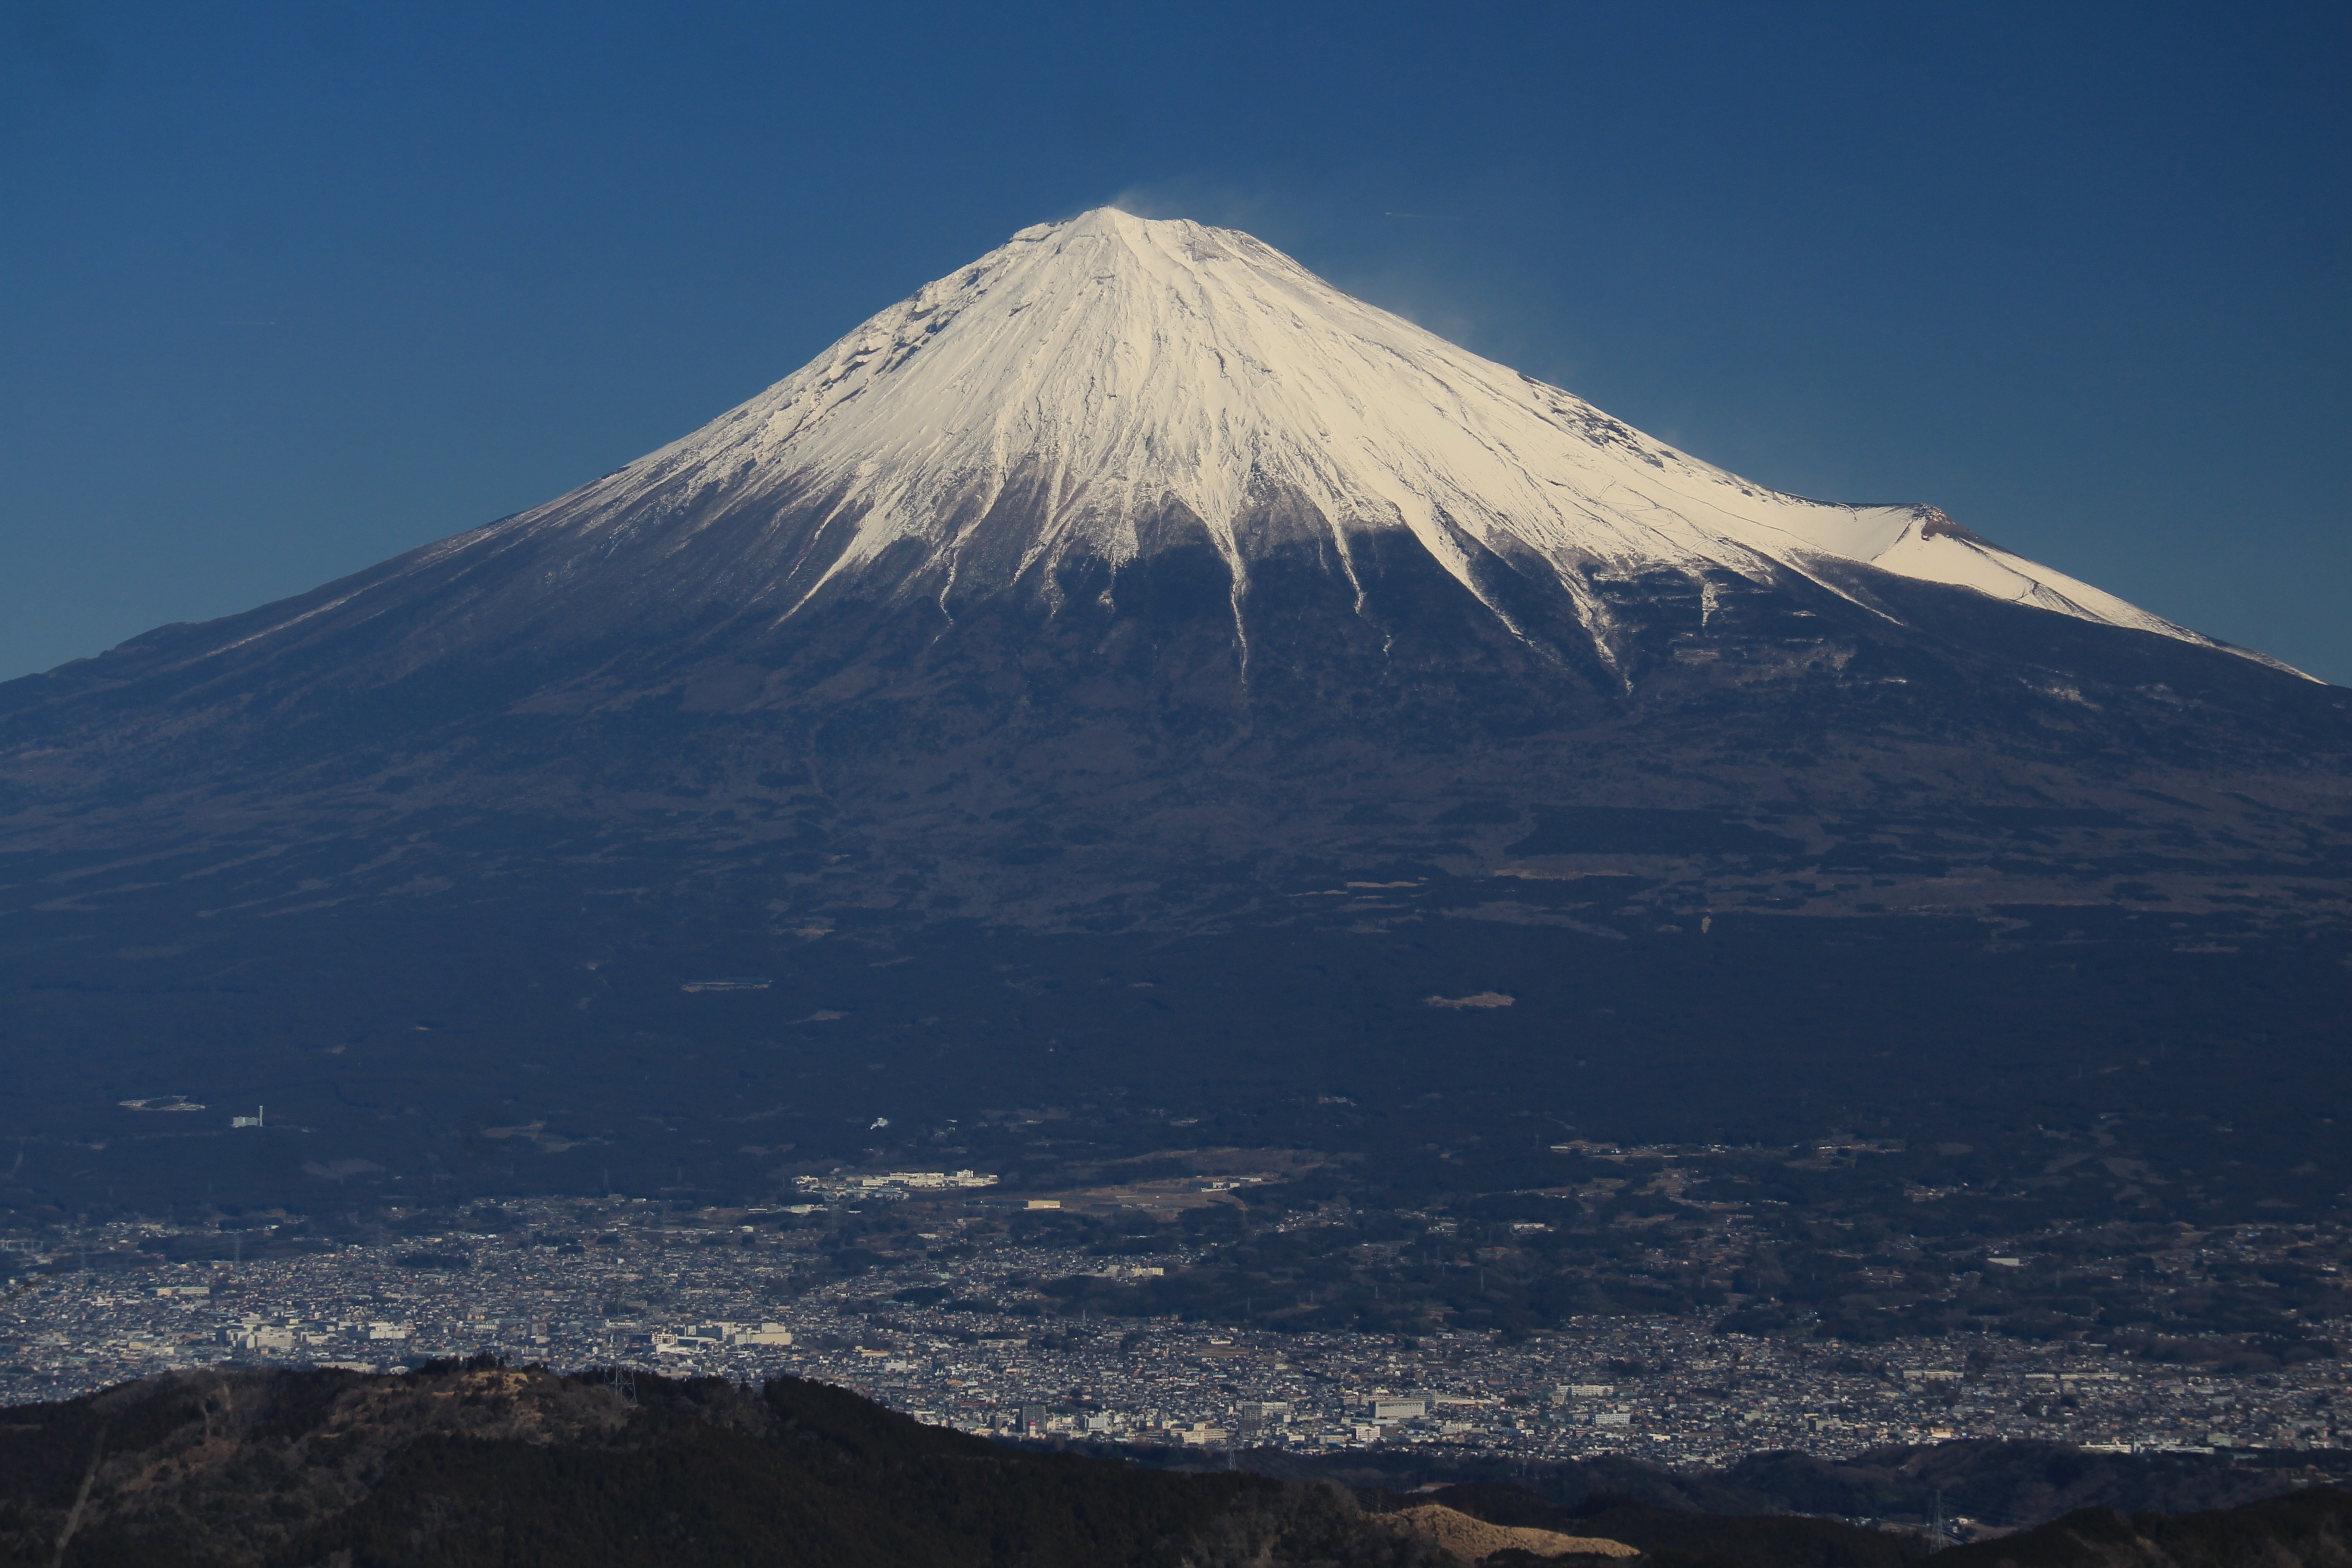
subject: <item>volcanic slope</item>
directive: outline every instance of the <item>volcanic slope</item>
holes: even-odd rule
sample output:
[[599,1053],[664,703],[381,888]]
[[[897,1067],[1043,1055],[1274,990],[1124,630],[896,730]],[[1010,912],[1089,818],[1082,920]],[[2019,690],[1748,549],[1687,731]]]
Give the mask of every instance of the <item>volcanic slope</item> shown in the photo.
[[0,790],[9,908],[100,900],[234,860],[206,906],[257,912],[445,889],[493,889],[627,861],[636,881],[756,889],[800,916],[881,908],[1034,926],[1197,924],[1350,875],[1627,872],[1658,888],[1660,906],[1945,909],[2151,899],[2302,918],[2341,908],[2352,710],[2346,694],[2006,552],[1927,505],[1830,505],[1743,480],[1337,290],[1246,234],[1103,210],[1031,230],[872,319],[791,377],[683,439],[553,501],[246,616],[152,632],[100,657],[0,687]]

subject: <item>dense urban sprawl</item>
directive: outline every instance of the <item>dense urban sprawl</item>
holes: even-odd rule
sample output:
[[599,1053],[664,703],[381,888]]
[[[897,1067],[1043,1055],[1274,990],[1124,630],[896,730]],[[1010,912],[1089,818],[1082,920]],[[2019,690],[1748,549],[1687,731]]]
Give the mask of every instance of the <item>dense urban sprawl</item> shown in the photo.
[[[1580,1317],[1547,1332],[1328,1333],[1073,1312],[1040,1285],[1086,1275],[1133,1280],[1180,1275],[1195,1258],[1171,1226],[1166,1250],[1105,1258],[1022,1232],[1023,1201],[984,1195],[991,1179],[961,1171],[808,1182],[798,1204],[687,1213],[647,1200],[516,1202],[496,1209],[497,1228],[424,1230],[276,1257],[268,1223],[235,1234],[230,1256],[170,1261],[185,1231],[139,1219],[5,1240],[9,1292],[0,1307],[0,1399],[54,1399],[169,1369],[230,1363],[394,1368],[482,1352],[563,1368],[603,1366],[750,1381],[783,1373],[843,1384],[925,1420],[978,1432],[1088,1435],[1111,1443],[1333,1448],[1428,1444],[1551,1459],[1617,1451],[1667,1464],[1720,1463],[1764,1448],[1828,1454],[1955,1437],[2042,1437],[2135,1450],[2335,1447],[2346,1373],[2329,1358],[2252,1373],[2157,1364],[2093,1345],[1967,1334],[1869,1344],[1714,1332],[1706,1318]],[[919,1251],[835,1250],[821,1262],[812,1244],[868,1204],[898,1204]]]

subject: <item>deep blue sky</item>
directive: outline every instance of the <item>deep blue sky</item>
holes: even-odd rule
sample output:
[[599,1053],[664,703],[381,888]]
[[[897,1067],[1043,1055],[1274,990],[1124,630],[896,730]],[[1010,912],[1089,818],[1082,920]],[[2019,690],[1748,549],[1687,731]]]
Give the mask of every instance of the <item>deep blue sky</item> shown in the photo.
[[866,315],[1032,224],[1105,203],[1245,226],[1345,287],[1753,479],[1832,500],[1929,500],[1980,532],[2186,623],[2352,683],[2352,362],[2347,5],[1364,4],[993,5],[531,3],[0,4],[0,678],[89,654],[155,624],[225,615],[541,500],[678,435],[788,373]]

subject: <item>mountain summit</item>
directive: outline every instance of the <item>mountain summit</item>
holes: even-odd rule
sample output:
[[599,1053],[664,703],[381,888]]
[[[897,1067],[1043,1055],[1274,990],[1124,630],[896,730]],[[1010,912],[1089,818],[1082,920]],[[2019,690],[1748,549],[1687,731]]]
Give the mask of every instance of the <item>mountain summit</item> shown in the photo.
[[[1449,877],[1608,869],[1651,879],[1661,907],[1928,908],[2120,898],[2128,887],[2194,902],[2249,876],[2305,876],[2315,842],[2298,823],[2345,795],[2346,695],[1998,548],[1929,506],[1826,504],[1744,480],[1341,292],[1247,234],[1102,209],[1033,229],[870,320],[791,377],[680,440],[555,500],[246,616],[152,632],[100,658],[0,687],[0,841],[47,869],[15,883],[31,902],[146,876],[152,857],[265,842],[244,909],[434,887],[536,884],[553,863],[520,845],[562,841],[588,858],[654,854],[688,883],[710,877],[801,903],[1053,923],[1242,910],[1350,868],[1441,868]],[[483,810],[510,823],[505,841],[455,830]],[[1759,877],[1759,856],[1789,860],[1790,893]]]

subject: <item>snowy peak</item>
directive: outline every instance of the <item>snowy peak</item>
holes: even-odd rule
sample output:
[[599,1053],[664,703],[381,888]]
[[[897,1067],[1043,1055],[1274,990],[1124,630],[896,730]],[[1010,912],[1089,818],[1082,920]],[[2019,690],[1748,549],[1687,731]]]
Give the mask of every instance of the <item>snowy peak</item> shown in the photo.
[[1401,529],[1500,617],[1475,563],[1489,556],[1553,583],[1578,605],[1604,658],[1611,635],[1594,584],[1664,568],[1696,578],[1725,570],[1762,584],[1792,573],[1837,587],[1858,563],[2091,620],[2222,646],[1968,532],[1931,507],[1842,506],[1780,493],[1674,450],[1567,393],[1491,362],[1342,292],[1249,234],[1103,209],[1034,228],[870,320],[785,381],[668,447],[508,526],[599,532],[702,528],[716,512],[822,503],[824,524],[786,561],[761,562],[786,615],[829,582],[889,568],[908,590],[945,596],[1003,588],[1077,552],[1118,563],[1152,552],[1176,519],[1185,538],[1204,533],[1232,569],[1237,603],[1268,541],[1314,531],[1350,577],[1365,534]]

